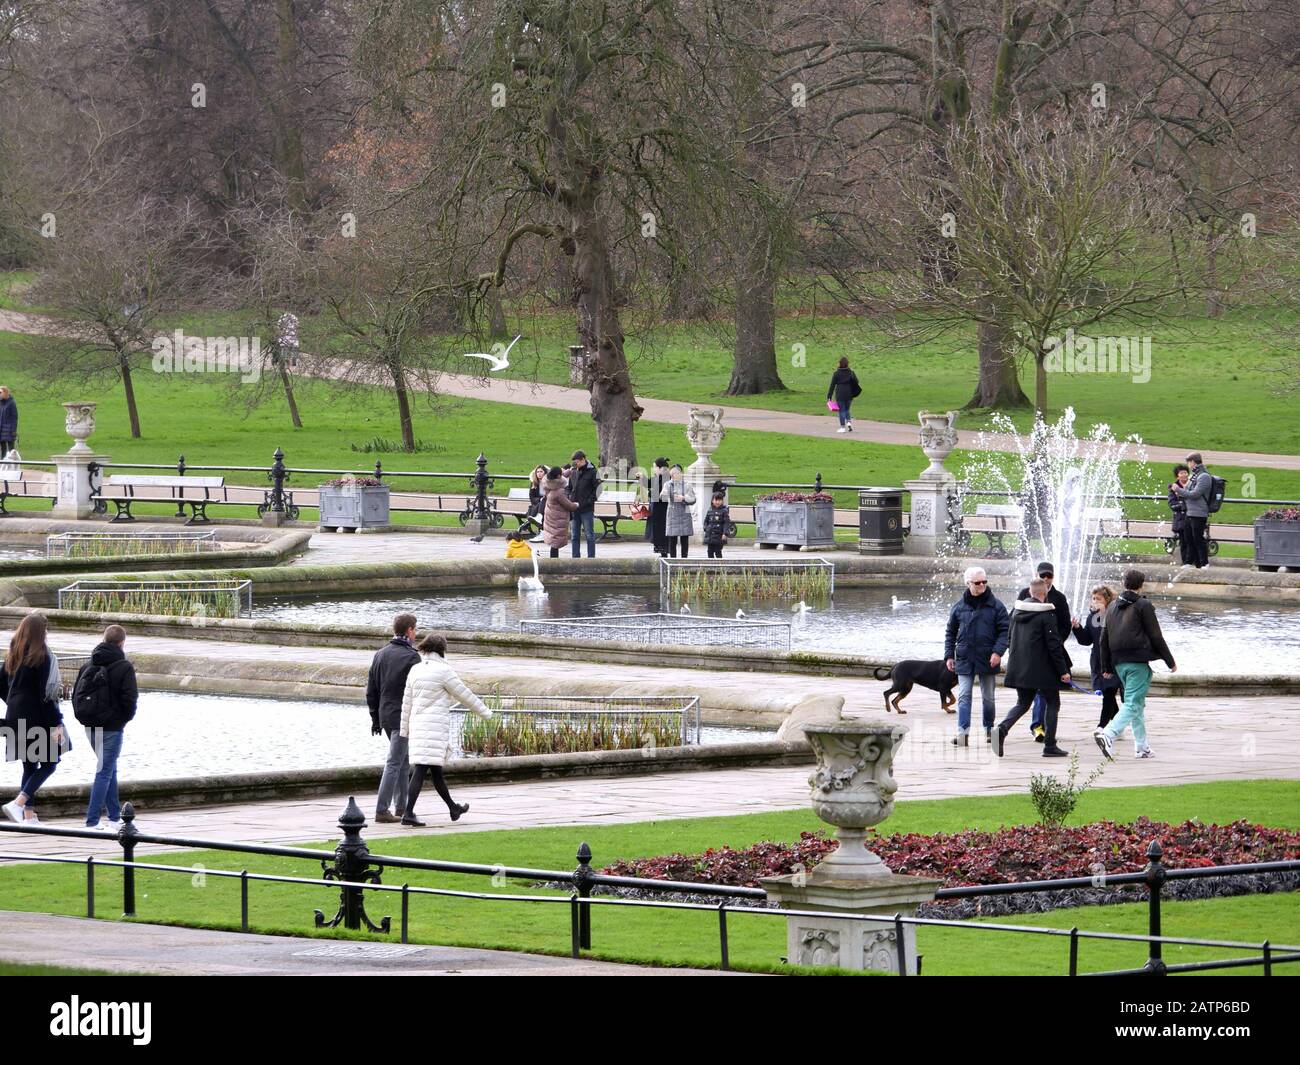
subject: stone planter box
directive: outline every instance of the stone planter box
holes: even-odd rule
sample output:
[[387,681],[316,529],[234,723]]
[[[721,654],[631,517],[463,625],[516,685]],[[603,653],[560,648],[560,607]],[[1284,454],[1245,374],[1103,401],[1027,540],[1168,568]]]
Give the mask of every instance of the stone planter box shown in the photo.
[[765,548],[783,545],[794,547],[820,548],[834,545],[834,504],[830,502],[792,502],[758,501],[755,508],[756,528],[755,540],[758,546]]
[[373,486],[345,485],[341,486],[322,486],[319,490],[320,527],[323,532],[349,528],[353,530],[390,527],[390,488],[386,485]]
[[1261,518],[1254,521],[1254,562],[1257,569],[1274,571],[1283,566],[1300,570],[1300,521],[1291,521]]

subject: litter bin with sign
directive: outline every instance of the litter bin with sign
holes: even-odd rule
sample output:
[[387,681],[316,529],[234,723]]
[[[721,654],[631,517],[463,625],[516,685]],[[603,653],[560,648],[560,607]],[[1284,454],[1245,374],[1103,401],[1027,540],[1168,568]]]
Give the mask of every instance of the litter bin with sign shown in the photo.
[[865,555],[901,555],[904,551],[904,534],[902,512],[902,488],[874,487],[859,490],[859,553]]

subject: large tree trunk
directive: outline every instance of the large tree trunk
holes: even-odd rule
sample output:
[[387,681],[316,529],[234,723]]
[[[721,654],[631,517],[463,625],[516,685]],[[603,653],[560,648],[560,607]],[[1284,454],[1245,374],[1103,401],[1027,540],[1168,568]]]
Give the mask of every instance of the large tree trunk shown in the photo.
[[397,401],[403,449],[408,452],[415,452],[415,442],[408,389],[404,370],[399,365],[392,368],[392,374]]
[[496,340],[506,339],[508,335],[508,326],[498,287],[494,285],[488,288],[485,297],[489,329],[489,339]]
[[597,426],[598,467],[617,467],[623,464],[629,470],[636,465],[634,423],[643,411],[634,398],[624,347],[624,337],[615,304],[614,281],[604,225],[596,207],[594,191],[588,201],[573,208],[572,244],[567,246],[573,255],[573,290],[579,338],[587,354],[592,417]]
[[303,428],[293,391],[286,360],[281,357],[280,364],[280,374],[293,426],[299,429]]
[[300,62],[294,0],[276,0],[277,30],[277,76],[278,88],[283,104],[288,110],[282,113],[273,108],[272,115],[276,122],[279,163],[286,183],[285,200],[291,210],[305,215],[308,210],[307,180],[302,135],[297,116],[292,109],[292,101],[297,98],[295,87]]
[[141,438],[141,431],[138,410],[129,363],[126,358],[120,357],[119,362],[120,373],[123,382],[125,398],[128,412],[131,437],[135,439]]
[[737,274],[735,320],[736,332],[731,379],[725,392],[729,395],[747,395],[786,389],[777,368],[775,348],[775,281],[771,259],[771,246],[764,233],[751,235],[749,245],[742,253]]
[[1028,407],[1031,403],[1020,386],[1014,358],[1006,343],[1003,328],[992,322],[981,322],[978,331],[978,355],[979,369],[976,390],[964,409],[1007,409]]
[[1207,287],[1206,306],[1206,315],[1211,318],[1220,317],[1222,310],[1222,293],[1219,287],[1219,279],[1217,265],[1218,235],[1212,218],[1206,232],[1206,283]]
[[1035,358],[1035,409],[1038,417],[1045,422],[1047,417],[1047,374],[1045,364],[1045,353],[1039,352]]

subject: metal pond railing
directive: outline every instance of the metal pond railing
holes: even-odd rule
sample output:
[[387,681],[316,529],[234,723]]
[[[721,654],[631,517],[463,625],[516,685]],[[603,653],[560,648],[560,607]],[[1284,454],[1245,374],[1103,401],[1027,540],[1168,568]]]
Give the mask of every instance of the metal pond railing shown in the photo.
[[58,609],[105,613],[161,614],[176,616],[245,617],[252,614],[252,580],[191,580],[177,579],[144,581],[79,580],[57,590]]
[[700,698],[689,696],[535,696],[490,693],[481,697],[494,715],[489,722],[467,711],[460,719],[456,740],[460,752],[469,756],[519,753],[524,754],[547,753],[553,750],[609,750],[699,744],[701,736]]
[[[1161,845],[1153,840],[1147,848],[1148,863],[1143,870],[1106,877],[1109,883],[1129,883],[1147,888],[1148,931],[1145,935],[935,918],[829,911],[806,911],[765,906],[767,895],[763,889],[607,875],[592,870],[592,849],[584,842],[577,848],[577,866],[572,872],[372,854],[361,835],[367,821],[352,797],[337,822],[343,836],[333,851],[160,835],[137,831],[132,803],[123,804],[123,826],[113,838],[123,849],[122,860],[0,852],[0,861],[80,866],[86,873],[86,917],[96,917],[96,873],[104,868],[122,870],[122,917],[137,918],[136,871],[194,876],[195,866],[136,861],[135,848],[142,844],[303,860],[320,864],[324,876],[315,878],[204,868],[204,875],[240,882],[240,931],[251,931],[251,883],[293,884],[339,892],[339,907],[330,920],[317,908],[313,925],[389,934],[391,917],[374,923],[365,910],[366,891],[400,897],[400,940],[408,944],[411,898],[440,897],[491,903],[526,903],[567,908],[570,952],[574,958],[592,947],[590,912],[593,906],[707,912],[716,914],[720,968],[730,969],[729,922],[735,919],[804,917],[868,923],[894,932],[898,976],[909,976],[904,931],[907,926],[956,929],[980,935],[1016,934],[1068,940],[1067,975],[1162,975],[1258,967],[1268,977],[1278,965],[1300,963],[1300,946],[1272,942],[1165,936],[1162,930],[1162,887],[1167,881],[1232,875],[1293,873],[1300,870],[1300,860],[1170,870],[1163,865]],[[524,880],[537,884],[569,886],[570,894],[511,894],[381,883],[386,868]],[[1081,973],[1078,948],[1084,941],[1146,944],[1146,963],[1127,969]],[[1035,891],[1056,892],[1092,885],[1092,877],[939,889],[936,899]],[[105,841],[104,833],[89,829],[0,823],[0,832]],[[1164,946],[1187,946],[1247,952],[1246,956],[1173,964],[1163,961]],[[662,894],[717,898],[717,904],[653,898],[592,897],[596,887],[631,889],[652,896]]]
[[47,557],[110,557],[119,555],[200,553],[218,548],[215,531],[192,532],[143,531],[124,534],[112,533],[67,532],[48,535],[46,543]]
[[644,613],[556,619],[529,619],[519,621],[519,632],[527,634],[565,639],[613,641],[651,645],[665,644],[722,646],[783,651],[790,650],[792,626],[787,623],[711,617],[686,613]]
[[674,599],[693,598],[764,599],[817,597],[834,595],[834,564],[823,557],[785,560],[749,559],[682,559],[660,558],[659,575],[661,603],[667,607]]

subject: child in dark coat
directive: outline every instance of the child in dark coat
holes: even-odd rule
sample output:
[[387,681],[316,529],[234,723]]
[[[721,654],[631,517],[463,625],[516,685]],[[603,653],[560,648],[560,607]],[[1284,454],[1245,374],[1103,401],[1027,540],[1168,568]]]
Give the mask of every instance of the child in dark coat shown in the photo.
[[711,505],[705,514],[703,524],[703,537],[709,558],[722,558],[722,549],[726,542],[726,534],[730,523],[729,510],[725,503],[725,492],[715,492],[712,497]]

